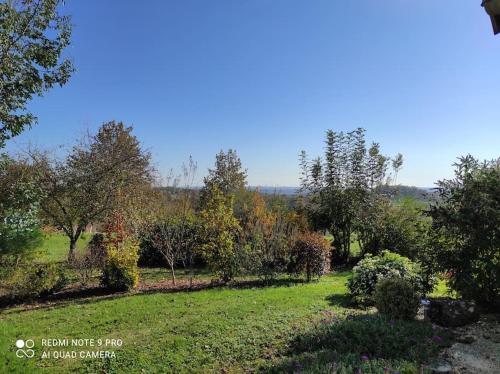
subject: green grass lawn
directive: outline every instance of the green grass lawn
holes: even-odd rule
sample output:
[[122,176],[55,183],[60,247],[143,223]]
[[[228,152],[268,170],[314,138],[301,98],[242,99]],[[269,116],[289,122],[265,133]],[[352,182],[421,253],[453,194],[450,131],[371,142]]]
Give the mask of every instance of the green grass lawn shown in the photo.
[[[94,373],[173,373],[216,372],[237,373],[252,369],[274,372],[329,372],[335,360],[349,359],[346,365],[356,365],[362,354],[352,340],[342,345],[342,358],[321,345],[316,352],[314,344],[295,344],[300,341],[324,342],[330,339],[346,339],[349,333],[336,338],[316,328],[333,315],[342,328],[332,327],[334,332],[354,328],[362,332],[366,329],[366,336],[353,335],[353,339],[370,341],[389,330],[387,341],[396,351],[384,358],[384,353],[369,363],[372,371],[366,369],[367,362],[360,362],[365,372],[382,372],[383,365],[413,373],[417,368],[411,352],[403,352],[401,358],[394,358],[402,338],[422,339],[427,346],[433,332],[428,325],[417,322],[402,326],[379,322],[367,324],[365,316],[361,322],[351,321],[350,315],[363,314],[367,311],[352,309],[348,304],[345,285],[348,273],[339,273],[323,277],[319,282],[308,284],[296,284],[262,288],[222,288],[191,292],[118,295],[113,298],[97,300],[83,300],[31,310],[16,308],[4,310],[0,315],[0,364],[4,372],[15,373],[47,372],[52,373],[72,371]],[[124,344],[118,348],[78,347],[49,348],[41,346],[41,339],[61,339],[65,338],[122,339]],[[42,351],[81,350],[103,350],[114,350],[115,359],[41,359]],[[36,354],[32,359],[16,358],[15,339],[34,339]],[[368,326],[379,326],[383,331],[374,330]],[[299,370],[294,370],[294,365],[306,365]],[[424,336],[416,331],[426,331]]]
[[[68,237],[61,233],[45,233],[41,245],[36,249],[42,253],[42,260],[46,262],[57,262],[66,260],[69,250],[69,246],[70,242]],[[80,238],[77,243],[77,251],[83,251],[92,237],[92,234],[84,233]]]

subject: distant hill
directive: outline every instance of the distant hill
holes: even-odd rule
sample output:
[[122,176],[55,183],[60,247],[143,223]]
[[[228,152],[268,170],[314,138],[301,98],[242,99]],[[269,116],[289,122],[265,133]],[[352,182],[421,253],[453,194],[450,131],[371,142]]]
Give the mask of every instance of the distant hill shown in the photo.
[[[380,187],[382,193],[392,196],[392,198],[397,199],[407,197],[411,197],[421,201],[429,201],[433,194],[435,193],[433,188],[418,187],[402,185],[392,186],[385,186]],[[291,197],[299,194],[299,187],[287,186],[249,186],[248,189],[252,191],[259,190],[262,194],[271,195],[283,195]],[[161,187],[158,189],[165,191],[174,191],[180,189],[173,187]],[[202,187],[194,187],[192,191],[197,191]]]
[[391,195],[394,199],[398,199],[402,198],[409,197],[422,201],[429,201],[432,197],[435,192],[433,188],[429,188],[410,186],[400,185],[395,186],[384,186],[380,187],[381,191],[385,194]]
[[285,195],[290,196],[297,195],[299,192],[299,187],[295,187],[283,186],[279,187],[263,186],[249,186],[248,189],[253,191],[257,190],[264,194],[270,194]]
[[[385,194],[393,196],[395,199],[407,197],[411,197],[423,201],[428,201],[434,192],[433,188],[416,187],[414,186],[396,185],[398,186],[382,186],[381,191]],[[291,196],[299,194],[299,187],[283,186],[278,187],[266,186],[250,186],[249,189],[252,190],[258,190],[264,194],[274,194]]]

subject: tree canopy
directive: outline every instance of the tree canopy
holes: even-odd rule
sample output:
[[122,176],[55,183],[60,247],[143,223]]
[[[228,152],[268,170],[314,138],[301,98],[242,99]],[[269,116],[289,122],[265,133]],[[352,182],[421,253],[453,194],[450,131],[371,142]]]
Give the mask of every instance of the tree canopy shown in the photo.
[[469,155],[459,159],[455,166],[455,178],[450,180],[443,180],[438,182],[438,190],[439,196],[430,208],[429,213],[433,220],[432,224],[435,243],[429,254],[429,258],[435,258],[439,270],[448,272],[451,277],[451,286],[464,296],[486,303],[500,303],[500,159],[490,161],[480,162]]
[[153,177],[150,165],[150,154],[144,151],[136,137],[132,135],[132,127],[126,127],[123,123],[112,121],[102,125],[97,134],[91,136],[73,149],[66,159],[62,161],[52,159],[45,154],[33,154],[40,186],[45,192],[41,207],[46,217],[55,226],[63,230],[70,240],[70,258],[74,253],[76,242],[87,225],[101,221],[114,210],[119,208],[122,214],[139,210],[148,199],[140,199],[149,193]]
[[55,85],[63,85],[67,82],[74,70],[73,64],[69,59],[61,57],[64,49],[69,45],[72,29],[69,16],[59,15],[59,6],[62,0],[21,0],[0,2],[0,148],[4,145],[6,140],[17,135],[37,121],[36,116],[27,110],[27,103],[36,95],[40,96]]
[[[336,249],[332,255],[333,260],[338,259],[343,262],[349,257],[352,235],[365,217],[362,213],[373,203],[378,194],[378,189],[382,184],[387,183],[387,171],[390,158],[381,154],[379,143],[373,143],[367,150],[364,129],[360,128],[347,133],[328,130],[326,134],[324,159],[318,157],[310,162],[305,151],[300,154],[300,165],[302,170],[301,181],[301,190],[306,195],[305,206],[310,218],[313,227],[318,230],[328,230],[333,236],[333,244]],[[398,171],[402,165],[402,155],[397,155],[394,162]]]
[[224,195],[233,194],[246,186],[246,181],[247,175],[246,170],[243,169],[241,161],[235,150],[229,149],[226,153],[222,150],[216,155],[216,159],[214,169],[209,169],[209,175],[204,178],[205,186],[209,187],[215,184]]

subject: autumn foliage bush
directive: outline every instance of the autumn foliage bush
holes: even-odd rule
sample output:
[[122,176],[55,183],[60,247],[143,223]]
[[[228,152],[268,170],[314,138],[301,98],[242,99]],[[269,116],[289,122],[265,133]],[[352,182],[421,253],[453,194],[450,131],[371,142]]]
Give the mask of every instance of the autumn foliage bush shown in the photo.
[[255,275],[265,281],[269,281],[286,272],[289,261],[290,248],[294,242],[297,230],[292,213],[287,211],[281,207],[268,206],[262,194],[255,192],[248,192],[249,200],[242,213],[242,233],[241,238],[244,245],[244,250],[242,255],[240,252],[240,258],[243,257],[242,269],[245,274],[250,274]]
[[139,277],[139,273],[137,264],[139,245],[135,240],[128,240],[117,246],[108,244],[107,248],[107,257],[103,272],[101,279],[102,285],[113,290],[123,291],[133,289],[138,285]]
[[329,261],[329,254],[331,250],[331,246],[329,242],[322,234],[311,232],[306,232],[299,235],[292,248],[291,247],[289,269],[293,273],[298,274],[302,273],[306,275],[306,279],[309,283],[314,276],[321,277],[328,265]]
[[111,218],[106,227],[104,245],[106,249],[106,258],[101,279],[101,283],[103,286],[113,290],[122,291],[129,290],[136,287],[139,281],[139,272],[137,263],[139,258],[139,243],[131,237],[125,226],[124,220],[119,214],[115,214]]

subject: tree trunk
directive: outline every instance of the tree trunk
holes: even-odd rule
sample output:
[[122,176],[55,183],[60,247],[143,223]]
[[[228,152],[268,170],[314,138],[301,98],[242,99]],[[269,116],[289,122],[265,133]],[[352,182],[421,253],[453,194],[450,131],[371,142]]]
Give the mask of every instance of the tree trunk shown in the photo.
[[70,238],[70,247],[68,255],[68,262],[72,262],[75,258],[76,247],[77,239],[75,238]]
[[83,229],[85,226],[82,227],[81,225],[76,227],[76,231],[73,232],[71,236],[69,234],[66,230],[66,233],[70,240],[70,247],[68,255],[68,262],[72,262],[75,258],[76,254],[76,248],[77,242],[81,234]]
[[193,272],[192,265],[189,265],[189,289],[192,289],[193,283]]
[[176,286],[176,279],[175,274],[174,265],[172,262],[170,265],[172,280],[174,286]]
[[344,232],[345,250],[344,259],[345,263],[347,263],[350,257],[350,243],[351,237],[350,239],[351,233],[349,229],[346,229]]

